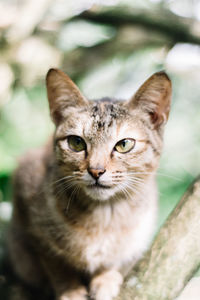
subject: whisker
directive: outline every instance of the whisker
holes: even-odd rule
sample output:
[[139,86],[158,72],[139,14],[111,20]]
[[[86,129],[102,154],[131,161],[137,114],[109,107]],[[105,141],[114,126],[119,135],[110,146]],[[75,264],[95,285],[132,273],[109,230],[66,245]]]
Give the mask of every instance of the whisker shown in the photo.
[[77,179],[72,178],[70,179],[63,181],[65,182],[60,182],[56,184],[56,188],[57,187],[67,184],[65,183],[70,183],[74,181],[78,182],[79,180],[80,182],[80,178],[75,178]]
[[39,194],[39,195],[43,192],[45,188],[49,188],[54,186],[56,184],[57,186],[61,185],[60,186],[64,183],[61,181],[65,180],[69,182],[69,181],[73,181],[75,177],[76,176],[68,175],[66,176],[65,176],[53,182],[48,183],[44,184]]
[[129,186],[130,185],[126,182],[123,182],[121,186],[122,190],[124,193],[124,194],[128,196],[128,198],[132,198],[133,196],[133,194],[132,196],[128,190]]
[[130,180],[134,182],[139,182],[143,183],[146,181],[142,178],[141,178],[130,176],[132,177],[128,177],[128,180]]
[[135,180],[135,178],[128,178],[127,182],[126,183],[126,184],[130,190],[131,189],[133,192],[137,192],[137,190],[140,194],[141,193],[141,189],[145,186],[145,182],[144,180],[140,181]]
[[76,184],[75,180],[74,182],[66,182],[62,185],[57,187],[61,188],[60,189],[56,194],[55,196],[59,196],[63,194],[65,193],[63,192],[65,192],[69,189],[75,185],[76,185]]
[[71,196],[70,194],[69,200],[67,204],[67,206],[65,210],[66,214],[69,210],[70,206],[70,204],[73,200],[76,194],[78,194],[79,190],[80,190],[80,186],[76,185],[78,186],[75,186],[74,191],[73,189]]
[[70,179],[75,177],[75,175],[69,175],[65,176],[51,183],[54,184],[55,184],[66,179],[70,178]]
[[157,175],[155,174],[162,176],[174,179],[175,180],[183,182],[184,181],[180,178],[169,174],[165,174],[165,173],[157,171],[158,172],[130,172],[127,174],[138,175]]

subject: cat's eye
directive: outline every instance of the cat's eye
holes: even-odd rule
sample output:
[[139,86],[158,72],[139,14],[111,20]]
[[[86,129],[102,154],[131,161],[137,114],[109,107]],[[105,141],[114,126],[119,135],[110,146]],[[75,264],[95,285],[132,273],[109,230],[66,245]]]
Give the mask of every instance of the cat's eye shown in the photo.
[[133,139],[125,139],[121,140],[116,144],[114,148],[117,152],[122,153],[126,153],[130,151],[134,148],[135,144],[135,140]]
[[81,151],[86,150],[86,144],[84,140],[80,137],[78,136],[72,135],[67,137],[67,141],[70,149],[76,152],[80,152]]

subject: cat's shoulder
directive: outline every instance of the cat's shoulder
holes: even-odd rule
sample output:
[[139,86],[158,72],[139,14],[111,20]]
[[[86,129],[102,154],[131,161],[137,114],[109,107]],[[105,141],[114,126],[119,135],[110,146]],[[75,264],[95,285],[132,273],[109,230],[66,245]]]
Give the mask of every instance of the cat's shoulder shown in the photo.
[[14,188],[14,192],[20,193],[23,198],[28,198],[32,195],[36,193],[39,187],[45,181],[45,177],[48,171],[48,165],[51,158],[53,146],[51,140],[43,147],[39,148],[30,150],[25,153],[19,160],[18,166],[14,174],[13,178]]

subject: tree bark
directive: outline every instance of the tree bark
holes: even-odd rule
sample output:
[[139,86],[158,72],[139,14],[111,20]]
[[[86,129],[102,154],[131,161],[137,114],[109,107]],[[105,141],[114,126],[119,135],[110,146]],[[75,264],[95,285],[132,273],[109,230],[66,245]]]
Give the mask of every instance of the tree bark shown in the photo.
[[115,300],[174,300],[179,294],[198,268],[200,264],[200,176],[190,187],[186,192],[181,200],[164,225],[161,229],[154,242],[151,249],[137,267],[137,271],[132,271],[125,282],[121,290],[120,294]]

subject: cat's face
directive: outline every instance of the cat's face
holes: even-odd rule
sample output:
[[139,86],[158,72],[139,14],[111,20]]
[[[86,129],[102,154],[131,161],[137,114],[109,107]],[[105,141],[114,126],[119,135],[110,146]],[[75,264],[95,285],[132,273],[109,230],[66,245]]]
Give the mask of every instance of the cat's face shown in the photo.
[[61,177],[65,182],[65,190],[70,189],[75,192],[81,190],[92,199],[97,200],[107,200],[118,194],[124,194],[128,196],[130,192],[137,194],[144,183],[144,179],[156,170],[162,146],[162,134],[164,121],[167,120],[169,110],[171,89],[170,81],[164,73],[158,73],[153,80],[150,77],[150,84],[145,83],[131,100],[126,102],[118,101],[114,101],[108,98],[97,101],[88,101],[82,96],[77,88],[63,72],[54,70],[48,74],[47,79],[48,94],[52,116],[56,124],[55,141],[55,151]]

